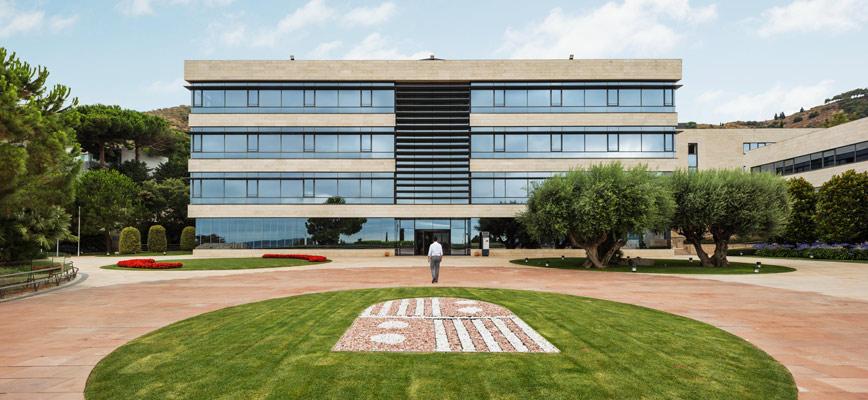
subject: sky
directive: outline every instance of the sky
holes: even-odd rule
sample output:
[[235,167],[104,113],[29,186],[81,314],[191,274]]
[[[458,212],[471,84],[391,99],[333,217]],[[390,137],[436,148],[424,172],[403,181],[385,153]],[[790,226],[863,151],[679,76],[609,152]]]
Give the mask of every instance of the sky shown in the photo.
[[471,1],[205,0],[0,0],[0,44],[31,64],[47,66],[53,83],[68,85],[82,104],[105,103],[141,110],[189,104],[189,94],[183,87],[183,60],[188,59],[286,59],[293,55],[298,59],[418,59],[433,54],[443,59],[566,58],[572,53],[577,58],[683,58],[683,86],[677,93],[676,104],[680,121],[717,122],[770,119],[775,112],[791,113],[820,103],[837,93],[868,85],[868,0],[721,0],[499,1],[477,0]]

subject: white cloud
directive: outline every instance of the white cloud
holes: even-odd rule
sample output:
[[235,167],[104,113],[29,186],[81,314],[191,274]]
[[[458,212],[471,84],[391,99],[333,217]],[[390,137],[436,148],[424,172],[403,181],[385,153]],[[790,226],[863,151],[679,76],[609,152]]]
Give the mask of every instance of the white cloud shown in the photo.
[[361,60],[386,59],[417,59],[426,58],[432,53],[428,51],[419,51],[408,54],[400,51],[385,38],[378,33],[372,33],[366,37],[358,44],[351,49],[344,57],[344,59]]
[[322,43],[315,48],[311,53],[311,58],[316,59],[323,59],[328,58],[331,53],[335,50],[341,47],[343,43],[338,40],[334,41]]
[[861,29],[868,20],[868,1],[862,0],[796,0],[787,5],[769,8],[762,13],[762,18],[765,22],[757,31],[759,35],[765,37],[792,32],[817,32],[821,31],[837,33]]
[[711,90],[701,94],[696,98],[697,102],[706,103],[714,102],[725,94],[723,90]]
[[572,53],[581,58],[628,56],[654,56],[672,50],[682,39],[682,33],[677,32],[676,27],[690,27],[715,19],[717,15],[716,6],[692,7],[687,0],[624,0],[620,2],[609,2],[597,8],[582,14],[574,15],[567,14],[560,8],[555,8],[541,21],[535,22],[521,29],[508,28],[504,34],[505,42],[499,50],[514,58],[562,58]]
[[394,15],[396,8],[395,4],[387,1],[376,7],[358,7],[349,11],[342,19],[348,26],[373,26],[384,22],[391,18]]
[[17,9],[15,1],[6,0],[0,0],[0,38],[2,38],[34,31],[39,31],[47,26],[53,32],[61,31],[74,25],[78,18],[77,16],[69,16],[53,15],[47,18],[45,13],[42,9],[21,10]]
[[200,6],[211,7],[224,7],[232,4],[235,0],[122,0],[117,3],[116,7],[122,14],[130,16],[138,16],[151,15],[155,14],[154,7],[159,4],[174,5]]
[[322,0],[311,0],[303,6],[282,18],[278,23],[276,27],[260,31],[253,39],[252,44],[256,46],[261,46],[270,47],[275,45],[280,37],[286,34],[306,27],[323,23],[334,17],[334,10],[326,5]]
[[[718,122],[736,120],[764,120],[777,113],[782,111],[788,114],[798,111],[802,107],[809,107],[823,103],[824,99],[833,91],[834,80],[824,80],[814,84],[790,86],[778,84],[768,89],[752,93],[735,94],[723,92],[715,98],[708,101],[717,105],[709,105],[713,111],[713,115],[717,118]],[[704,96],[700,95],[698,99]]]

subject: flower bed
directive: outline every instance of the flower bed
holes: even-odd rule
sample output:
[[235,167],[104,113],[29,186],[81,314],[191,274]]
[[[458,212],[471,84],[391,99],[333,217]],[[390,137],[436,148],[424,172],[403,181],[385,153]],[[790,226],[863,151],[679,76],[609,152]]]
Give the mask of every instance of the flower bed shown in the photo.
[[153,259],[132,259],[128,260],[124,260],[120,261],[116,264],[119,267],[129,268],[150,269],[166,269],[179,268],[183,266],[183,264],[179,262],[157,262]]
[[317,255],[295,254],[263,254],[262,258],[282,258],[299,259],[311,262],[324,262],[329,260],[326,257]]
[[[818,242],[814,243],[803,243],[795,245],[771,243],[771,244],[762,243],[754,245],[752,249],[746,249],[744,255],[754,255],[764,257],[785,257],[806,258],[840,260],[868,260],[868,243],[852,244],[843,243],[831,244]],[[737,252],[741,250],[734,250]]]

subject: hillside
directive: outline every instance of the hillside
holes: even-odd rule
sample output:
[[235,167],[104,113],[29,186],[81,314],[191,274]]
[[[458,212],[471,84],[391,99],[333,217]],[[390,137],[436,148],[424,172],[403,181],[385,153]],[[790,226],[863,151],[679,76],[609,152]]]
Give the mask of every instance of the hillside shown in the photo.
[[175,107],[162,108],[145,112],[145,113],[161,117],[167,120],[173,128],[186,132],[188,131],[188,117],[190,113],[190,106],[186,105],[173,106]]
[[695,129],[716,128],[734,129],[739,128],[818,128],[834,126],[843,123],[861,118],[868,117],[868,88],[864,89],[857,89],[840,94],[826,100],[824,104],[789,115],[785,115],[783,119],[773,119],[761,121],[733,121],[720,124],[708,124],[691,122],[679,123],[679,128],[691,128]]

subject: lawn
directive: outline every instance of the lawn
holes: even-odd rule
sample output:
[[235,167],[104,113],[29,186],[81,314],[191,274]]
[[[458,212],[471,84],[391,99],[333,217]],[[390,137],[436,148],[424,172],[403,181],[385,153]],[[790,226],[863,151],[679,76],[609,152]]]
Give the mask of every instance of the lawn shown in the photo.
[[[247,269],[304,266],[305,265],[324,264],[322,263],[314,263],[303,260],[295,259],[265,258],[201,258],[197,259],[157,260],[163,262],[179,262],[183,263],[183,267],[170,269],[149,269],[129,268],[119,267],[113,264],[100,267],[104,269],[127,270],[168,271],[191,270],[216,270]],[[147,258],[135,256],[129,258]]]
[[[461,288],[397,288],[322,293],[263,301],[215,311],[172,324],[122,346],[99,362],[89,377],[85,393],[87,399],[156,399],[173,398],[196,399],[228,398],[237,399],[583,399],[797,399],[796,387],[790,373],[772,358],[744,340],[709,325],[694,320],[631,305],[565,295],[525,291]],[[329,351],[360,312],[368,306],[383,300],[425,296],[450,296],[477,299],[500,304],[512,310],[562,351],[556,354],[486,353],[357,353]]]
[[[637,272],[648,273],[691,274],[754,274],[754,263],[744,263],[730,262],[728,267],[724,268],[708,267],[703,267],[695,260],[661,259],[642,259],[646,261],[653,261],[655,265],[649,266],[637,265]],[[605,272],[631,272],[630,266],[613,266],[603,269],[590,268],[586,269],[583,265],[585,258],[532,258],[526,264],[524,259],[511,260],[512,264],[527,265],[539,267],[545,267],[545,263],[549,262],[549,268],[570,269],[576,269]],[[760,274],[791,272],[796,269],[782,266],[763,264],[760,270]]]

